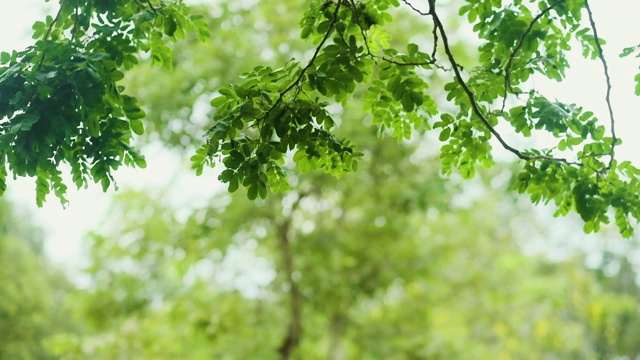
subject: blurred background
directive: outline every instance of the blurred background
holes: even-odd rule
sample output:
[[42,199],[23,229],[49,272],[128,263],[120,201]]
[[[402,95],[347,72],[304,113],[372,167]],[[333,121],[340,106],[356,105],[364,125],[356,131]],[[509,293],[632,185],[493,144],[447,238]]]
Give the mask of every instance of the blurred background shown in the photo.
[[[43,209],[36,208],[33,179],[15,179],[0,202],[0,359],[561,359],[640,359],[640,255],[637,237],[624,241],[613,226],[596,235],[584,235],[579,217],[553,218],[553,208],[533,207],[527,198],[510,191],[515,159],[497,151],[498,165],[468,181],[440,175],[437,137],[416,133],[410,142],[397,143],[393,138],[378,138],[357,94],[347,107],[333,108],[340,123],[340,135],[352,139],[365,154],[359,171],[338,180],[318,172],[302,175],[292,171],[292,191],[250,203],[242,191],[229,195],[213,169],[196,178],[188,160],[210,122],[210,102],[217,88],[236,81],[238,75],[262,63],[277,67],[292,58],[310,57],[310,46],[299,39],[298,22],[308,3],[304,0],[274,1],[212,1],[191,3],[207,17],[213,37],[204,44],[193,38],[174,45],[174,70],[170,73],[143,63],[127,75],[125,87],[145,104],[148,118],[146,135],[137,139],[150,167],[143,170],[122,169],[116,174],[119,190],[102,193],[98,186],[72,192],[67,210],[52,198]],[[628,0],[609,10],[605,4],[592,4],[612,62],[623,138],[638,128],[633,119],[638,99],[631,97],[636,64],[616,59],[622,47],[634,45],[620,31],[620,22],[633,23],[640,6]],[[0,50],[7,51],[28,47],[31,23],[55,11],[55,2],[0,0]],[[535,87],[546,89],[563,100],[586,103],[603,114],[604,90],[598,63],[583,62],[577,52],[575,69],[562,85],[535,78]],[[393,12],[398,21],[387,27],[394,44],[428,44],[431,28],[403,7]],[[457,15],[448,17],[446,27],[454,34],[456,53],[466,66],[473,66],[473,34],[459,23]],[[637,146],[624,144],[621,156],[639,161]],[[435,74],[429,80],[435,95],[445,82]]]

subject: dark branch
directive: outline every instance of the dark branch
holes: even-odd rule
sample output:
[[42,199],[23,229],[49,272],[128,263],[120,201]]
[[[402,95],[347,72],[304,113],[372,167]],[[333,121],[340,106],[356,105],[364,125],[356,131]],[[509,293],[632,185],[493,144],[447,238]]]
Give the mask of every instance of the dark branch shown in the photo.
[[608,65],[605,58],[593,16],[588,0],[585,0],[585,7],[588,14],[591,27],[594,35],[594,39],[598,52],[598,56],[602,63],[607,86],[605,98],[609,114],[612,138],[612,142],[610,154],[610,160],[608,165],[608,169],[611,169],[615,154],[615,147],[617,140],[615,129],[615,122],[613,109],[610,97],[612,87],[610,78]]
[[435,64],[436,55],[437,51],[438,39],[437,27],[434,26],[432,33],[433,35],[433,48],[431,56],[433,61],[434,61]]

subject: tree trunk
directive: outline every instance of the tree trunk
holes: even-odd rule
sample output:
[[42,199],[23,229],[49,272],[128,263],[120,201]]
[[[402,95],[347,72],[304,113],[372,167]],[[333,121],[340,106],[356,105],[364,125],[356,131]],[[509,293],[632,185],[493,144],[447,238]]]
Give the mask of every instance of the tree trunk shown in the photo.
[[282,360],[288,360],[300,341],[302,330],[301,319],[302,299],[298,283],[294,276],[295,269],[294,264],[293,254],[291,250],[290,237],[290,220],[286,219],[282,224],[278,226],[278,240],[282,258],[282,265],[285,276],[285,282],[289,288],[289,296],[290,318],[286,336],[278,350]]

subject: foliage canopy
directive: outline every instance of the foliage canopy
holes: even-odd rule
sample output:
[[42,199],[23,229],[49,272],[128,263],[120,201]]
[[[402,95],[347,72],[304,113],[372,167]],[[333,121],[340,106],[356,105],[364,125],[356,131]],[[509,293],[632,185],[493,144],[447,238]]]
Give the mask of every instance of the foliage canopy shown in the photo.
[[28,360],[33,359],[49,360],[54,358],[47,350],[46,339],[77,330],[76,325],[70,316],[70,310],[66,305],[66,293],[73,288],[60,269],[50,264],[44,255],[42,242],[43,232],[32,224],[29,217],[20,213],[16,207],[12,206],[4,199],[0,199],[0,261],[3,265],[0,269],[0,335],[0,359]]
[[[575,210],[584,221],[585,232],[597,231],[613,217],[623,236],[632,236],[632,224],[640,220],[639,170],[629,162],[617,162],[614,149],[622,142],[615,134],[615,119],[609,96],[611,86],[607,64],[588,0],[529,1],[468,0],[451,7],[429,0],[423,10],[407,0],[313,0],[302,16],[299,35],[312,46],[310,51],[277,68],[258,66],[232,85],[220,87],[210,104],[216,109],[202,145],[191,158],[196,174],[201,174],[206,166],[225,166],[219,177],[232,191],[245,186],[250,200],[289,189],[286,166],[294,161],[300,173],[318,169],[339,177],[356,169],[362,155],[349,139],[339,139],[335,134],[341,119],[334,109],[349,107],[354,96],[362,97],[371,123],[381,133],[403,141],[417,131],[439,131],[440,153],[443,174],[458,172],[466,179],[474,176],[477,166],[493,166],[492,148],[498,144],[523,162],[515,189],[529,194],[533,202],[555,203],[558,216]],[[51,191],[66,202],[62,170],[67,163],[75,186],[82,187],[93,181],[100,182],[105,190],[114,182],[112,171],[123,165],[145,167],[145,159],[131,144],[133,134],[143,134],[145,113],[135,97],[127,93],[119,81],[142,58],[149,58],[153,65],[172,70],[172,42],[194,34],[203,41],[210,36],[206,22],[180,0],[165,1],[147,0],[61,0],[57,14],[33,25],[35,43],[22,52],[2,53],[0,60],[0,190],[4,192],[6,175],[36,177],[36,200],[40,205]],[[601,121],[585,107],[546,98],[528,80],[536,74],[561,82],[564,78],[572,39],[577,39],[585,58],[601,61],[606,79],[609,120]],[[452,48],[443,18],[454,15],[452,8],[472,27],[478,41],[476,58],[464,65]],[[402,47],[392,46],[385,25],[407,16],[417,16],[431,27],[431,33],[416,34],[416,41]],[[546,132],[556,140],[552,148],[519,149],[502,130],[507,126],[523,138]],[[442,89],[429,89],[435,77],[446,79]],[[640,46],[626,48],[621,56],[638,55]],[[435,98],[444,90],[447,100]]]

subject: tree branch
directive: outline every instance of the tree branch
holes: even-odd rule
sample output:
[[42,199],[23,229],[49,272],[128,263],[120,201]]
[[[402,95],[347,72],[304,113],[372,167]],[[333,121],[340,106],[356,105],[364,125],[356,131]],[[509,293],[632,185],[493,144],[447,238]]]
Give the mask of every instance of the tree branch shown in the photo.
[[443,25],[435,9],[435,0],[429,0],[430,7],[429,12],[433,19],[434,25],[439,31],[445,52],[453,69],[457,81],[463,89],[469,100],[473,112],[494,137],[495,136],[503,148],[514,154],[519,158],[526,161],[539,160],[547,160],[567,164],[579,165],[579,164],[571,162],[563,158],[558,158],[541,155],[530,156],[525,154],[508,144],[486,118],[480,109],[473,93],[464,80],[460,72],[459,66],[452,53],[449,43],[448,38]]
[[594,39],[598,52],[598,56],[602,63],[607,86],[606,91],[605,100],[607,105],[610,121],[612,140],[610,155],[610,160],[608,165],[608,169],[611,169],[615,156],[615,146],[617,141],[617,137],[615,131],[615,122],[613,109],[610,97],[612,87],[610,78],[608,65],[606,61],[598,34],[593,16],[588,0],[584,0],[584,4],[588,14],[591,27],[593,31]]
[[347,326],[348,319],[342,312],[337,312],[332,315],[330,322],[329,345],[328,354],[329,354],[328,358],[335,360],[341,360],[345,359],[345,351],[343,341],[344,334]]

